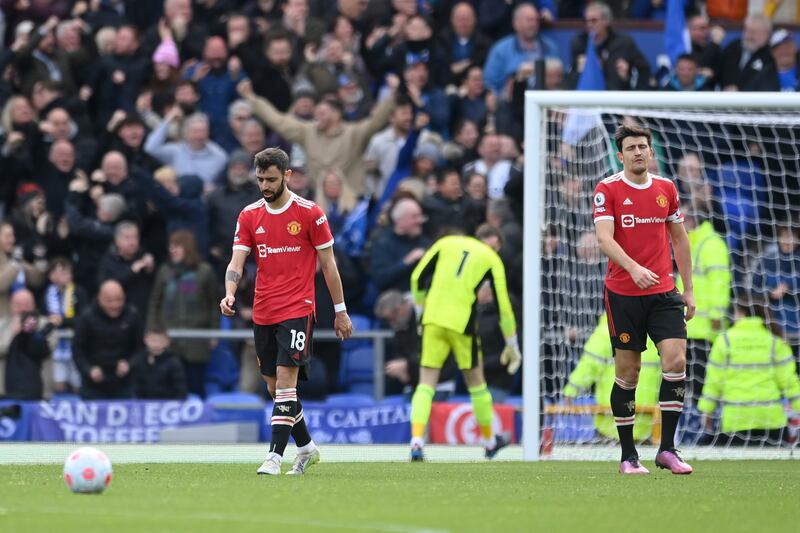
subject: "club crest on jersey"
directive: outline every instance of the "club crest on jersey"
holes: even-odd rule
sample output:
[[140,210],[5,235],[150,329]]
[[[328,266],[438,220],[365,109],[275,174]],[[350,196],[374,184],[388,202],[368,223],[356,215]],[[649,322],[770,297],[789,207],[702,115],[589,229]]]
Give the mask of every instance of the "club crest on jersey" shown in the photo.
[[619,336],[620,341],[624,344],[626,344],[629,342],[630,342],[631,337],[630,336],[628,333],[621,333]]
[[656,202],[658,206],[663,208],[667,206],[668,202],[667,198],[662,194],[661,194],[656,198]]
[[600,192],[599,192],[595,194],[594,198],[594,202],[595,206],[603,206],[605,203],[605,197],[604,193]]
[[635,219],[633,215],[631,214],[621,215],[621,226],[625,228],[634,227],[635,223]]
[[289,234],[294,236],[295,235],[299,234],[302,228],[301,224],[300,223],[296,221],[291,221],[287,226],[287,230]]

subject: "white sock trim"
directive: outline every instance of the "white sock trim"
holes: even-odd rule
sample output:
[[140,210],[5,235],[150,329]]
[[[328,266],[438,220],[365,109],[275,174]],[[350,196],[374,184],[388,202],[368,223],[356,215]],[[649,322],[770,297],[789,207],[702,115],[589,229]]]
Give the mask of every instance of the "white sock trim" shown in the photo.
[[417,446],[422,447],[424,447],[425,442],[423,437],[412,437],[410,444],[413,447]]

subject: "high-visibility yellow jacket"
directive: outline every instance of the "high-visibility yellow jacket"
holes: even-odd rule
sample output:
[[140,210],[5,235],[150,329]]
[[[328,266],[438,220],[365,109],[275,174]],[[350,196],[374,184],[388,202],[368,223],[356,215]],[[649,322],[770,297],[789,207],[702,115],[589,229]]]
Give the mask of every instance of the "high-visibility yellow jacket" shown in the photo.
[[[687,322],[687,335],[689,339],[701,339],[713,342],[719,332],[711,323],[716,320],[722,323],[730,302],[731,283],[730,256],[728,247],[724,239],[716,233],[710,221],[704,221],[694,229],[687,232],[692,256],[692,271],[693,289],[696,306],[695,318]],[[677,287],[682,292],[682,282],[678,277]]]
[[[610,407],[610,396],[615,377],[615,368],[610,337],[607,324],[607,315],[602,314],[595,329],[585,344],[583,353],[577,365],[569,377],[567,384],[562,392],[565,397],[575,398],[583,391],[588,391],[593,385],[595,389],[595,398],[598,405]],[[659,354],[653,342],[648,337],[646,351],[642,353],[642,364],[635,398],[637,406],[657,406],[661,376],[661,368]],[[637,413],[634,428],[634,438],[639,442],[651,437],[653,422],[652,415]],[[607,437],[617,439],[618,436],[612,415],[597,414],[595,418],[595,426],[598,432]]]
[[788,344],[771,333],[760,317],[748,317],[739,320],[725,332],[718,336],[712,347],[709,357],[703,394],[698,404],[698,411],[708,414],[721,407],[721,430],[726,433],[758,429],[778,429],[787,425],[787,419],[781,400],[787,398],[795,411],[800,412],[800,380],[797,375],[792,352]]

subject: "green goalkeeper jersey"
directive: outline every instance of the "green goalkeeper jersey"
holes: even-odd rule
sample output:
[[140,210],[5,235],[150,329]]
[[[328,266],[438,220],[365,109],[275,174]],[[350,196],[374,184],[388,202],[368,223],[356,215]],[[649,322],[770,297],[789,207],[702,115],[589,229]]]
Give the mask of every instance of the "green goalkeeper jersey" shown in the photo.
[[509,299],[504,266],[498,254],[486,244],[472,237],[462,236],[447,236],[438,240],[429,248],[412,273],[411,288],[415,303],[424,308],[421,320],[422,325],[434,324],[462,334],[472,335],[475,330],[475,311],[478,290],[485,280],[491,283],[499,311],[501,329],[506,339],[516,334],[516,323]]

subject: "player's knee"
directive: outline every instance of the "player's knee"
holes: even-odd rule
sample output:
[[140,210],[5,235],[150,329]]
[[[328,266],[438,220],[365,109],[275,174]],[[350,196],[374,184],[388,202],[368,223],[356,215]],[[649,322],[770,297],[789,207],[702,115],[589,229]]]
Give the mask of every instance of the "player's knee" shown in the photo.
[[677,354],[662,355],[662,367],[663,371],[676,373],[685,372],[686,368],[686,359],[684,354],[680,353],[675,353]]
[[641,365],[637,364],[638,365],[633,365],[623,368],[617,370],[617,378],[621,379],[628,387],[633,388],[638,384]]

